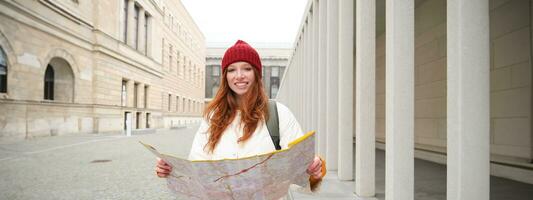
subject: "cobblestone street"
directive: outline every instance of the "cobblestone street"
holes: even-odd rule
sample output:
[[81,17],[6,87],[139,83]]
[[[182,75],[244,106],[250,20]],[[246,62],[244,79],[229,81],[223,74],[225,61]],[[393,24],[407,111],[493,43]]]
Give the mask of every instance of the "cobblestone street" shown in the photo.
[[[160,152],[181,157],[187,157],[194,134],[198,126],[191,126],[187,128],[164,130],[160,130],[153,134],[136,135],[129,137],[118,135],[84,134],[63,136],[45,137],[16,142],[0,141],[0,199],[108,199],[176,199],[166,186],[166,181],[155,176],[154,172],[155,156],[144,148],[139,141],[152,145],[157,148]],[[446,198],[446,166],[416,159],[415,164],[418,170],[416,176],[415,195],[416,199],[431,200],[442,200]],[[322,184],[319,192],[313,195],[292,192],[293,199],[303,200],[316,199],[341,200],[356,199],[353,193],[354,181],[339,181],[336,175],[337,171],[329,171]],[[511,199],[515,200],[528,199],[533,193],[531,185],[496,177],[491,177],[491,199]],[[385,199],[385,155],[383,151],[376,150],[376,199]]]
[[0,143],[0,199],[173,199],[173,195],[166,189],[166,181],[155,176],[154,171],[155,157],[137,141],[142,141],[156,147],[163,152],[179,156],[187,156],[196,126],[186,128],[160,131],[155,134],[137,135],[130,137],[119,135],[86,134],[82,135],[46,137],[12,143],[4,142]]

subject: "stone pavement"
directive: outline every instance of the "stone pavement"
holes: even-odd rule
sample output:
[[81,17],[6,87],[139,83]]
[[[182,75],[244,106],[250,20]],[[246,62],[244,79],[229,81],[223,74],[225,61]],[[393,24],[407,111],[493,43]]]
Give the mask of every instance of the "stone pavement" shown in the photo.
[[107,135],[93,134],[47,137],[12,143],[0,142],[0,199],[174,199],[173,195],[167,190],[165,180],[156,177],[154,171],[155,157],[141,145],[137,141],[142,141],[160,147],[162,151],[181,156],[187,156],[194,130],[190,129],[180,129],[169,131],[163,131],[156,134],[137,135],[130,137],[119,135]]
[[[191,142],[197,126],[182,129],[161,130],[154,134],[135,135],[131,137],[116,135],[86,134],[37,138],[29,140],[16,142],[0,141],[0,195],[0,199],[176,199],[167,189],[165,180],[156,177],[153,170],[155,162],[155,157],[137,142],[142,141],[156,147],[162,152],[178,156],[186,157],[190,148]],[[444,200],[446,191],[446,166],[420,160],[415,160],[415,199],[430,200]],[[355,199],[353,181],[339,181],[336,177],[336,171],[330,171],[323,182],[319,192],[312,195],[292,192],[292,197],[297,200],[310,199],[321,199],[336,200]],[[491,177],[491,199],[500,199],[511,200],[530,199],[533,195],[533,185],[525,184],[501,178]],[[385,173],[384,151],[376,150],[376,199],[385,199],[384,193]]]

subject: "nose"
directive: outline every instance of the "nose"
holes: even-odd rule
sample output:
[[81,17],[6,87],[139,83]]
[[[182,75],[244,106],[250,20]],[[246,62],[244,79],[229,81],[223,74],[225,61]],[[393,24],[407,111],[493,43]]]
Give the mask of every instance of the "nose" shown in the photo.
[[244,74],[242,70],[238,69],[237,72],[237,77],[240,78],[244,77]]

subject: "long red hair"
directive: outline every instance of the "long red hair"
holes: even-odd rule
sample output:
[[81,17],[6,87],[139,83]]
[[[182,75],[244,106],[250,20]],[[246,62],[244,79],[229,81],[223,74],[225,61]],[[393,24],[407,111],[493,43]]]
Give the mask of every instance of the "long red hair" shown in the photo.
[[250,89],[246,93],[242,95],[240,101],[237,101],[237,94],[231,90],[228,84],[227,75],[227,68],[222,72],[220,87],[212,101],[208,104],[203,113],[204,117],[210,124],[208,129],[209,137],[208,142],[204,148],[208,148],[209,153],[213,152],[221,137],[225,130],[235,118],[238,110],[240,111],[241,125],[245,125],[243,126],[244,133],[242,137],[238,139],[238,142],[244,142],[250,138],[256,129],[258,127],[268,119],[268,98],[264,91],[262,81],[258,71],[255,67],[252,67],[254,72],[255,80]]

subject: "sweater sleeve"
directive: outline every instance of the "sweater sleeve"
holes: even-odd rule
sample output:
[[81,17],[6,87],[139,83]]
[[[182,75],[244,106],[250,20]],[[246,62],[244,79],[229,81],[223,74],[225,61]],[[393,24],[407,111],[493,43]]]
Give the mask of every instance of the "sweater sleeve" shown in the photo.
[[208,138],[208,134],[207,129],[208,131],[209,126],[206,120],[204,119],[203,119],[195,135],[191,148],[188,159],[191,160],[210,160],[211,156],[204,150],[205,145],[207,144]]
[[280,141],[280,145],[282,149],[288,148],[288,144],[294,140],[304,135],[303,134],[303,133],[299,123],[290,110],[284,105],[278,102],[277,103],[278,115],[279,121]]

